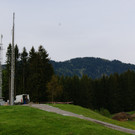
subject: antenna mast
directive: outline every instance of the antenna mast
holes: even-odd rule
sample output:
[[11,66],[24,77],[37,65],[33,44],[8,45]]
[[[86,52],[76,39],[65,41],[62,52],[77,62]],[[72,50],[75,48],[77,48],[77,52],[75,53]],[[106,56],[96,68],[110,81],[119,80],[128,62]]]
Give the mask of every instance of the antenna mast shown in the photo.
[[0,105],[4,104],[3,103],[2,92],[2,63],[1,65],[2,61],[2,41],[3,35],[1,35],[1,39],[0,48]]
[[10,105],[14,105],[14,83],[15,69],[15,56],[14,43],[14,24],[15,26],[14,22],[15,18],[15,13],[13,13],[13,23],[12,36],[12,48],[11,61],[11,90],[10,95],[11,93],[10,98]]

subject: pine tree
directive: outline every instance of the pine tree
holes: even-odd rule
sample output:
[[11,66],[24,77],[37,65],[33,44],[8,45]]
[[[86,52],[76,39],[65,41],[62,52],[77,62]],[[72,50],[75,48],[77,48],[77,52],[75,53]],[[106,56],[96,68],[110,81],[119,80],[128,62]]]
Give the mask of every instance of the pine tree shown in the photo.
[[16,95],[19,91],[20,90],[19,87],[19,74],[20,76],[19,71],[19,60],[20,56],[19,49],[17,45],[16,44],[14,50],[15,48],[15,82],[14,95]]
[[27,64],[28,58],[28,54],[25,47],[24,46],[23,51],[21,54],[21,58],[22,72],[21,81],[22,81],[21,85],[22,87],[22,91],[23,93],[27,93],[26,87],[27,88],[26,84],[27,76]]
[[5,84],[5,91],[8,91],[4,93],[6,94],[3,96],[7,97],[8,100],[8,97],[10,102],[10,95],[9,97],[10,93],[11,81],[11,44],[9,44],[8,48],[7,46],[6,59],[7,57],[6,62],[6,72],[5,70],[6,74],[6,78],[5,76],[4,78],[9,81],[4,81],[8,84]]
[[47,89],[46,86],[47,82],[50,81],[51,77],[53,74],[54,73],[52,65],[50,63],[50,58],[49,60],[48,55],[45,49],[41,46],[39,46],[38,52],[35,52],[35,50],[33,46],[31,50],[29,53],[29,57],[28,64],[29,68],[28,75],[29,73],[28,80],[29,91],[32,96],[32,99],[39,102],[45,101],[47,100],[46,89]]

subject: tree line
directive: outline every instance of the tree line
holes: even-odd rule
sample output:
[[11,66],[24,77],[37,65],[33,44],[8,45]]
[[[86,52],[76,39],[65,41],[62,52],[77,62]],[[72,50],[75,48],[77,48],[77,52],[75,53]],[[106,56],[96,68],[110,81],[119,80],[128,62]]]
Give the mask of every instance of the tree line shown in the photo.
[[[128,111],[135,110],[135,72],[129,70],[121,74],[116,73],[109,76],[104,75],[100,78],[96,79],[92,79],[86,75],[81,76],[83,77],[74,76],[70,77],[66,76],[58,76],[54,74],[54,70],[50,62],[49,56],[47,52],[43,47],[44,46],[39,46],[38,51],[36,51],[33,46],[28,54],[25,46],[20,54],[17,44],[15,47],[15,95],[27,93],[30,95],[31,101],[36,102],[58,101],[65,102],[73,102],[73,104],[78,105],[89,108],[94,109],[100,110],[102,108],[108,109],[112,113],[124,111]],[[11,52],[11,44],[9,44],[6,55],[7,59],[6,60],[6,66],[3,70],[3,97],[5,97],[5,100],[9,99],[10,84],[10,80]]]
[[133,71],[128,70],[128,71],[119,75],[118,73],[113,74],[109,76],[107,76],[103,75],[101,78],[97,79],[94,80],[87,76],[88,75],[83,75],[80,79],[78,76],[68,77],[61,77],[59,78],[62,86],[63,86],[63,94],[62,94],[60,99],[58,100],[65,101],[73,101],[74,104],[93,109],[94,110],[98,110],[103,109],[101,108],[107,109],[112,113],[114,113],[124,111],[128,111],[135,110],[135,72]]
[[[52,65],[50,63],[50,59],[49,59],[47,51],[42,47],[44,46],[39,46],[38,51],[35,50],[33,46],[29,52],[29,54],[24,46],[22,53],[20,53],[17,44],[15,47],[15,95],[28,93],[29,94],[32,101],[37,102],[47,101],[47,97],[46,90],[47,90],[46,83],[50,81],[51,77],[54,73]],[[5,100],[9,99],[10,85],[10,79],[11,69],[10,71],[11,65],[11,44],[8,45],[6,56],[6,66],[4,70],[3,71],[3,95],[5,98]]]

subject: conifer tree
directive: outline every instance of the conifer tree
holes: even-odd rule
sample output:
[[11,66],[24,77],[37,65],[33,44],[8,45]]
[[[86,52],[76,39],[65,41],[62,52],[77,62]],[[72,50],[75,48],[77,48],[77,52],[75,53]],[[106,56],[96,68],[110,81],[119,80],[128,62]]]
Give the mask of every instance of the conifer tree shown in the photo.
[[5,92],[4,97],[8,99],[11,97],[9,97],[10,93],[11,81],[11,68],[10,70],[11,66],[11,44],[9,44],[7,48],[6,57],[6,69],[5,73],[6,77],[5,75],[4,79],[8,80],[4,82],[8,83],[3,85],[5,85],[5,89],[3,90],[5,91],[4,94]]
[[51,60],[48,57],[48,55],[46,51],[43,47],[44,46],[39,46],[38,52],[37,53],[34,48],[33,46],[30,52],[29,53],[28,67],[29,66],[28,76],[29,74],[28,79],[28,85],[29,91],[32,96],[32,99],[39,102],[42,102],[47,100],[46,89],[46,85],[49,80],[50,82],[51,77],[53,74],[54,73],[53,68],[49,61]]
[[22,82],[21,84],[22,88],[22,92],[25,93],[27,93],[26,87],[27,88],[26,84],[27,78],[27,64],[28,58],[28,54],[25,47],[24,46],[23,51],[21,54],[21,58],[22,70],[22,74],[21,78]]
[[19,68],[20,70],[19,65],[19,60],[20,56],[19,49],[17,45],[16,44],[14,50],[15,48],[15,82],[14,95],[18,94],[17,93],[17,91],[21,90],[19,88],[19,74],[20,76],[19,72]]

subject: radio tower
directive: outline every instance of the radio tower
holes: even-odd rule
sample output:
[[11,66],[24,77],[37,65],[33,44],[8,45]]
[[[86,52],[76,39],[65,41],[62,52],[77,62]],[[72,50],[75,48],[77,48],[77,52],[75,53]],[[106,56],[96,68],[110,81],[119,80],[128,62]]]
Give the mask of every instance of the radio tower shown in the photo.
[[3,105],[4,103],[2,96],[2,41],[3,35],[1,35],[1,39],[0,48],[0,105]]
[[10,105],[14,105],[14,83],[15,69],[15,57],[14,44],[14,24],[15,26],[14,22],[15,18],[15,13],[13,13],[13,23],[12,36],[12,48],[11,61],[11,90],[10,95],[11,93],[10,98]]

